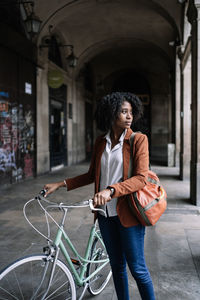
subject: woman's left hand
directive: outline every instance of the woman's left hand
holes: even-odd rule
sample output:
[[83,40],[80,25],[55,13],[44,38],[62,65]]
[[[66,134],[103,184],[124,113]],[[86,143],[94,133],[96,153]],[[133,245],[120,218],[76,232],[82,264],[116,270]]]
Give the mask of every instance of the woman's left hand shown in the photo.
[[104,205],[111,200],[111,195],[110,197],[111,192],[110,189],[105,189],[95,194],[93,199],[94,203],[94,206]]

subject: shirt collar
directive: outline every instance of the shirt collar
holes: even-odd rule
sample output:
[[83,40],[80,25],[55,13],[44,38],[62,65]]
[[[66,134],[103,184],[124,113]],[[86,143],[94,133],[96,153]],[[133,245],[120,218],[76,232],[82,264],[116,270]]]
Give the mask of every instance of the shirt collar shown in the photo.
[[[127,131],[127,129],[125,129],[121,135],[119,139],[119,143],[122,143],[126,135]],[[106,135],[105,136],[106,141],[107,139],[107,142],[111,143],[110,133],[110,129]]]

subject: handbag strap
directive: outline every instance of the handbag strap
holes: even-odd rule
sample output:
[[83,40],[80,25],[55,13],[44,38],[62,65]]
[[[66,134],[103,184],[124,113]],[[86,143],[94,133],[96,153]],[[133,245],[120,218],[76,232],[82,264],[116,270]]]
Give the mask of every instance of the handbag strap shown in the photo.
[[[133,144],[134,138],[137,133],[141,133],[139,132],[133,132],[130,137],[130,158],[129,162],[128,177],[129,178],[133,176]],[[148,181],[152,183],[156,184],[160,186],[160,182],[158,181],[156,181],[148,177]],[[151,166],[149,162],[149,168],[151,171]]]
[[133,171],[132,169],[133,163],[133,144],[134,138],[137,132],[133,132],[131,135],[129,142],[130,140],[130,156],[129,165],[128,174],[128,178],[132,177],[133,173],[132,175]]

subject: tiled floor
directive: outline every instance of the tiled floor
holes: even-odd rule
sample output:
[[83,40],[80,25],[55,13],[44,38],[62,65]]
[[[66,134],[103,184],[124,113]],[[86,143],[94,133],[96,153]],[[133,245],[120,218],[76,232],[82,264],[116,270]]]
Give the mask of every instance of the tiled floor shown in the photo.
[[[183,182],[178,179],[178,172],[177,168],[170,168],[155,166],[152,169],[156,171],[168,193],[168,208],[166,212],[155,226],[146,229],[145,246],[146,259],[154,284],[156,296],[157,300],[200,300],[200,218],[199,209],[189,203],[189,182]],[[76,166],[68,167],[56,172],[25,181],[21,183],[6,187],[1,190],[0,207],[0,269],[15,259],[29,253],[33,253],[40,252],[46,241],[32,230],[25,220],[22,211],[24,203],[29,199],[34,197],[40,190],[44,184],[85,172],[88,168],[88,164],[81,164]],[[74,243],[78,248],[83,253],[90,226],[93,221],[93,216],[88,209],[70,210],[66,226],[71,237]],[[48,198],[59,202],[72,203],[86,199],[93,194],[93,185],[90,185],[67,193],[65,189],[61,189]],[[84,299],[109,300],[116,300],[112,279],[107,287],[99,296],[93,297],[86,292]],[[41,212],[36,205],[31,207],[32,221],[45,231],[44,220]],[[140,298],[136,285],[129,273],[130,299],[139,300]]]

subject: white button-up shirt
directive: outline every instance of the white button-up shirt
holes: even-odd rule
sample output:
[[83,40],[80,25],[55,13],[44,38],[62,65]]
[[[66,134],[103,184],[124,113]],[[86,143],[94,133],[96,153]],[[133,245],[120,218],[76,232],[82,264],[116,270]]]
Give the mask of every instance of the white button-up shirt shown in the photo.
[[[123,146],[124,138],[126,134],[127,130],[125,130],[120,137],[119,142],[113,149],[111,149],[111,145],[112,145],[110,137],[110,132],[108,132],[108,133],[105,137],[107,141],[106,146],[102,155],[101,162],[101,166],[100,187],[100,191],[104,189],[108,186],[122,181],[123,177],[123,154],[122,150]],[[112,198],[111,201],[107,202],[105,206],[101,206],[105,211],[106,207],[107,209],[108,216],[116,216],[117,214],[116,208],[117,202],[117,198]]]

